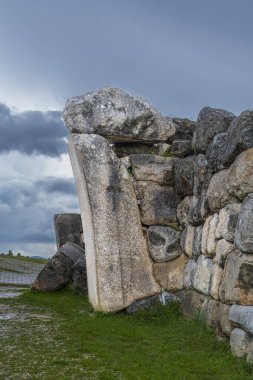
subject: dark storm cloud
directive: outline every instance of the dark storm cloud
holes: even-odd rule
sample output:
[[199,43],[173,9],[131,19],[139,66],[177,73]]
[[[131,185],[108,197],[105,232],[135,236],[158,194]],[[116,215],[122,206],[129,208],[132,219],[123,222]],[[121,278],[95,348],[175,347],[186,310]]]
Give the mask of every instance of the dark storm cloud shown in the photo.
[[16,150],[26,154],[40,154],[54,157],[67,151],[66,143],[64,139],[67,135],[67,129],[63,121],[61,112],[57,111],[49,111],[45,112],[37,111],[28,111],[17,113],[12,113],[10,109],[4,104],[0,104],[0,153]]
[[78,211],[78,204],[73,179],[61,179],[49,177],[39,181],[33,182],[25,182],[15,181],[5,184],[0,185],[0,240],[2,243],[10,241],[24,243],[54,243],[55,239],[53,224],[53,215],[57,213],[73,211]]

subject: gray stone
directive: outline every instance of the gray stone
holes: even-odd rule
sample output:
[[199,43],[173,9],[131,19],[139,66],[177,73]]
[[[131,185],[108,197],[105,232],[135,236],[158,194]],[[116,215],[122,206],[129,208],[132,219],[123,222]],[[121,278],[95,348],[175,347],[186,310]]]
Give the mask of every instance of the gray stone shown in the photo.
[[179,256],[182,252],[180,246],[180,237],[181,233],[173,228],[161,226],[151,226],[148,230],[148,240],[149,252],[153,260],[157,262],[164,262],[172,260]]
[[160,303],[159,293],[150,297],[148,297],[144,299],[138,300],[136,301],[125,309],[126,313],[129,314],[134,314],[144,310],[150,309],[153,306]]
[[225,262],[228,255],[230,253],[234,250],[235,250],[235,245],[230,242],[229,242],[224,239],[222,239],[217,241],[216,250],[216,254],[214,257],[214,262],[218,264],[220,267],[224,268]]
[[79,258],[84,257],[85,257],[85,250],[78,245],[73,243],[69,243],[69,242],[65,244],[60,248],[60,252],[69,258],[75,263]]
[[216,242],[215,234],[218,223],[219,217],[217,213],[216,214],[209,216],[206,220],[203,227],[202,236],[202,241],[201,246],[202,252],[205,256],[214,257],[216,250],[216,246],[217,240]]
[[180,255],[179,257],[171,261],[164,263],[153,263],[154,273],[157,282],[161,285],[162,289],[169,290],[167,291],[175,292],[183,289],[184,273],[185,268],[188,261],[188,258],[184,255]]
[[208,205],[211,211],[218,211],[225,206],[230,203],[235,203],[239,201],[233,195],[229,194],[227,187],[228,179],[230,176],[230,171],[229,169],[225,169],[215,174],[212,178],[209,184],[207,192],[207,197]]
[[121,158],[127,156],[134,154],[159,154],[160,150],[158,146],[158,144],[154,144],[150,143],[149,144],[141,143],[115,143],[112,147],[113,151],[116,153],[117,157]]
[[192,289],[193,287],[194,279],[195,271],[196,273],[197,264],[195,260],[189,260],[185,268],[184,277],[184,287],[187,289]]
[[178,206],[177,211],[177,219],[181,227],[185,228],[188,224],[189,216],[189,210],[192,203],[192,198],[191,196],[187,196],[182,200]]
[[219,295],[222,302],[231,303],[238,303],[244,305],[249,305],[253,304],[253,255],[248,255],[242,254],[239,250],[235,250],[229,254],[226,261],[224,276],[220,288]]
[[202,241],[202,234],[203,228],[202,226],[198,226],[197,228],[196,226],[194,233],[193,250],[193,255],[192,255],[194,259],[198,259],[198,258],[201,254],[202,253],[201,249]]
[[176,129],[175,134],[170,137],[170,141],[181,140],[179,141],[186,140],[192,140],[196,127],[196,122],[185,118],[173,118],[172,120],[175,125]]
[[119,89],[110,87],[104,87],[97,91],[91,92],[69,99],[66,103],[63,113],[66,124],[72,133],[96,134],[104,136],[114,142],[144,141],[149,142],[154,142],[165,141],[171,136],[175,134],[176,128],[173,122],[169,119],[162,116],[159,111],[152,106],[145,100],[139,97],[133,96]]
[[131,172],[131,163],[130,156],[123,156],[125,157],[121,157],[120,160],[123,165],[124,165],[127,170]]
[[47,292],[56,291],[64,287],[70,283],[72,278],[73,270],[73,262],[70,258],[59,252],[58,252],[50,259],[49,259],[45,266],[38,275],[36,279],[32,285],[32,289],[41,292]]
[[231,324],[229,320],[230,307],[231,306],[220,302],[219,305],[219,317],[220,327],[223,334],[227,336],[230,336],[231,332]]
[[184,290],[181,292],[176,293],[180,300],[182,312],[185,316],[190,317],[198,317],[200,314],[204,304],[205,304],[207,297],[204,295],[196,291],[192,290]]
[[240,212],[236,227],[235,238],[235,243],[239,248],[242,251],[246,253],[253,253],[253,194],[249,194],[245,199],[242,206],[241,212]]
[[85,294],[88,292],[87,277],[86,262],[86,258],[84,254],[83,256],[78,259],[75,263],[73,267],[72,286],[75,292],[76,292],[80,294]]
[[190,225],[188,225],[185,230],[183,237],[182,241],[181,239],[182,248],[186,254],[189,258],[192,258],[193,254],[193,245],[194,241],[195,227]]
[[200,112],[198,116],[195,134],[196,134],[195,138],[196,144],[195,146],[196,152],[205,153],[205,152],[213,138],[220,133],[226,132],[228,128],[230,123],[236,116],[232,113],[224,110],[207,107],[204,107]]
[[154,182],[150,181],[136,181],[136,194],[139,204],[140,210],[141,220],[144,225],[169,225],[176,222],[176,213],[177,207],[179,200],[176,193],[174,188],[169,186],[162,186]]
[[215,234],[217,239],[225,239],[228,241],[233,242],[234,240],[235,231],[238,217],[239,213],[241,209],[241,204],[235,203],[237,204],[230,204],[221,209],[219,213],[219,222],[217,226],[216,232]]
[[194,277],[194,288],[202,293],[206,295],[209,295],[210,281],[211,273],[213,265],[213,260],[202,255],[198,258],[197,264],[197,268]]
[[223,274],[224,272],[222,268],[216,263],[215,262],[212,268],[210,280],[210,294],[215,300],[219,300],[219,289],[221,282],[223,278]]
[[228,130],[226,142],[226,148],[223,154],[223,164],[228,166],[232,163],[237,156],[239,154],[243,151],[253,147],[253,110],[248,110],[241,113],[238,118],[234,119],[230,126]]
[[227,192],[233,196],[239,198],[237,199],[243,200],[249,193],[253,193],[253,148],[246,151],[242,152],[236,159],[229,169],[225,187]]
[[209,299],[208,302],[206,316],[206,322],[208,326],[217,330],[219,326],[219,302],[215,300],[211,299]]
[[244,330],[237,328],[235,328],[231,333],[230,340],[230,344],[232,353],[236,356],[239,357],[246,357],[251,349],[252,343],[252,339]]
[[225,133],[221,133],[216,135],[209,145],[206,154],[206,158],[207,156],[209,170],[212,172],[216,172],[226,168],[223,166],[222,161],[224,153],[227,134],[225,131]]
[[118,311],[127,307],[135,301],[158,293],[160,289],[154,279],[147,246],[142,230],[137,202],[132,182],[128,172],[112,150],[109,144],[103,137],[91,134],[71,134],[69,144],[69,149],[77,190],[83,223],[85,243],[89,298],[94,309],[110,312]]
[[253,306],[248,306],[232,305],[230,309],[229,317],[230,321],[234,323],[235,325],[239,326],[253,335]]
[[201,154],[197,156],[196,157],[194,161],[194,179],[193,194],[198,198],[201,194],[203,186],[204,183],[208,174],[208,163],[206,159],[206,155]]
[[184,159],[178,159],[175,163],[175,182],[176,190],[179,196],[182,197],[193,194],[194,176],[194,168],[195,156],[191,156]]
[[81,217],[80,214],[70,213],[66,213],[62,214],[54,214],[54,222],[56,239],[57,249],[58,251],[65,243],[70,242],[78,244],[79,246],[83,246],[83,243],[81,239],[82,227]]
[[171,149],[171,153],[175,156],[180,157],[185,157],[190,155],[194,153],[193,151],[192,144],[192,140],[174,140],[172,143]]
[[130,156],[132,167],[132,173],[136,180],[141,181],[153,181],[161,185],[172,185],[174,181],[174,167],[172,158],[146,154],[135,154]]

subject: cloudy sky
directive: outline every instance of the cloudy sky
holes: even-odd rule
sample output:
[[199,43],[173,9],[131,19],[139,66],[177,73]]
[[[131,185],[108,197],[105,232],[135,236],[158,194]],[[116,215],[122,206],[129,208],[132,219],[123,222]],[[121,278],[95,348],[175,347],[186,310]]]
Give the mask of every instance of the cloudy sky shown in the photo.
[[62,119],[62,109],[67,98],[107,85],[113,85],[145,97],[165,114],[196,119],[199,110],[206,105],[227,109],[237,114],[253,106],[253,77],[252,72],[253,0],[44,0],[0,0],[0,252],[13,251],[31,255],[51,256],[55,249],[53,225],[53,213],[78,211],[78,205],[72,173],[67,153],[67,131]]

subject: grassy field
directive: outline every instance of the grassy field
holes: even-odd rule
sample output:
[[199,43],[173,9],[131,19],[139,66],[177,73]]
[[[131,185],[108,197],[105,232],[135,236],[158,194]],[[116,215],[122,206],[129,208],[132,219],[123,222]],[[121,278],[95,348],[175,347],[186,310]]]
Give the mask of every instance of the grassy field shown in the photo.
[[2,322],[2,338],[0,354],[0,379],[38,379],[49,380],[56,379],[67,380],[74,379],[121,380],[125,379],[138,380],[163,380],[167,379],[180,380],[232,380],[253,379],[252,368],[243,360],[238,360],[231,355],[228,343],[217,341],[214,334],[206,329],[198,320],[185,320],[180,314],[177,307],[156,307],[148,312],[143,312],[135,316],[128,316],[123,314],[113,315],[108,315],[101,313],[94,313],[86,300],[74,294],[69,290],[52,294],[37,294],[29,291],[19,298],[3,301],[14,311],[20,310],[27,313],[27,318],[21,321],[13,319]]
[[27,262],[32,262],[44,264],[47,263],[48,260],[47,259],[31,258],[32,257],[22,256],[0,255],[1,258],[3,258],[15,260]]

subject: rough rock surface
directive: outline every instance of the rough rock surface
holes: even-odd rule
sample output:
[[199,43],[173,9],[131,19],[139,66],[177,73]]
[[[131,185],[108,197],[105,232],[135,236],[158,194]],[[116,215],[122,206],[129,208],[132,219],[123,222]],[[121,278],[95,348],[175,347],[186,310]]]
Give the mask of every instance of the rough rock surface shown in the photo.
[[230,171],[229,169],[225,169],[215,174],[212,178],[208,187],[207,193],[207,197],[208,205],[211,211],[217,211],[224,207],[225,206],[230,203],[235,203],[239,201],[233,195],[229,194],[227,186],[228,180],[230,176]]
[[193,289],[194,281],[194,276],[197,268],[197,264],[195,260],[189,260],[185,268],[184,279],[184,287],[187,289]]
[[82,247],[83,243],[81,239],[82,227],[81,217],[80,214],[70,213],[66,213],[62,214],[54,214],[54,222],[56,239],[57,249],[58,251],[65,243],[70,242],[75,243]]
[[191,196],[187,196],[182,200],[178,206],[177,211],[177,219],[181,227],[185,228],[188,224],[189,218],[189,210],[192,203],[192,198]]
[[248,306],[232,305],[230,309],[229,317],[230,321],[239,326],[253,335],[253,306]]
[[253,253],[253,194],[250,194],[249,196],[245,198],[237,223],[236,227],[235,238],[235,243],[239,248],[242,251],[246,253]]
[[180,255],[179,257],[171,261],[164,263],[154,263],[154,275],[157,281],[163,289],[174,292],[183,289],[184,274],[184,270],[187,263],[189,259],[184,255]]
[[226,168],[224,166],[222,163],[227,135],[227,133],[221,133],[216,135],[209,145],[206,154],[206,158],[207,156],[209,170],[212,172],[216,172]]
[[195,156],[191,156],[184,159],[178,159],[175,163],[175,182],[176,190],[179,196],[182,197],[193,194],[194,176],[194,168]]
[[139,202],[141,220],[144,225],[169,225],[176,222],[176,214],[177,206],[179,202],[177,195],[174,188],[170,186],[162,186],[154,182],[150,181],[136,181],[136,195]]
[[192,140],[174,140],[172,143],[171,149],[171,153],[175,156],[180,157],[185,157],[194,153],[193,151],[192,144]]
[[202,255],[198,258],[197,264],[197,268],[194,277],[194,288],[202,293],[209,296],[210,278],[213,265],[213,260]]
[[221,283],[223,276],[224,270],[216,263],[215,262],[212,268],[210,280],[210,294],[215,300],[219,300],[219,287]]
[[224,275],[220,288],[220,298],[222,302],[233,303],[238,303],[244,305],[249,305],[253,304],[253,255],[248,255],[242,254],[239,250],[235,250],[229,254],[227,258]]
[[231,324],[229,320],[230,307],[231,306],[220,302],[219,305],[219,320],[222,333],[227,336],[230,336],[231,332]]
[[135,154],[160,154],[160,149],[159,144],[155,144],[149,143],[148,144],[142,143],[136,142],[138,143],[129,142],[127,143],[115,143],[112,147],[113,150],[119,158],[123,158],[123,157]]
[[172,260],[179,256],[182,252],[180,246],[180,237],[181,233],[173,228],[161,226],[151,226],[148,230],[148,240],[149,252],[153,260],[157,262],[164,262]]
[[205,295],[193,290],[183,290],[182,292],[178,292],[177,294],[180,300],[182,311],[185,316],[189,316],[190,317],[194,316],[198,317],[201,312],[207,298]]
[[194,226],[188,225],[182,235],[181,242],[181,246],[184,251],[189,258],[191,258],[193,255],[193,246],[194,240],[195,228]]
[[235,249],[235,245],[230,242],[229,242],[224,239],[220,239],[222,240],[217,241],[216,250],[216,254],[213,261],[220,265],[223,269],[224,268],[225,262],[228,255],[230,253]]
[[146,154],[135,154],[130,156],[132,167],[132,173],[136,180],[141,181],[153,181],[161,185],[172,185],[174,181],[174,167],[172,158]]
[[159,287],[154,279],[146,242],[142,230],[136,197],[131,179],[125,167],[112,150],[108,142],[103,137],[91,134],[72,134],[69,143],[69,149],[72,166],[76,182],[77,190],[83,223],[84,230],[89,297],[91,303],[94,309],[113,312],[123,309],[139,299],[147,297],[159,292]]
[[199,226],[195,228],[194,236],[193,247],[193,258],[196,259],[200,256],[202,252],[201,251],[202,237],[203,227],[201,226]]
[[202,236],[202,241],[201,245],[202,249],[202,253],[207,256],[212,257],[215,255],[216,249],[216,241],[215,234],[218,223],[219,217],[217,213],[213,215],[212,215],[206,219],[205,223],[203,227]]
[[208,107],[204,107],[200,112],[198,116],[195,134],[195,146],[196,152],[205,153],[206,149],[207,149],[209,144],[212,140],[214,136],[220,133],[226,132],[228,128],[231,121],[236,117],[233,113],[220,109],[212,108]]
[[75,263],[73,267],[72,286],[75,292],[76,292],[80,294],[85,294],[88,292],[87,277],[86,262],[86,258],[84,254],[83,256],[78,259]]
[[170,137],[170,141],[179,140],[179,141],[186,140],[192,140],[196,127],[196,122],[185,118],[173,118],[172,120],[175,125],[176,129],[175,134]]
[[253,193],[253,148],[246,151],[242,152],[236,159],[229,169],[229,173],[227,177],[226,186],[226,191],[233,196],[239,198],[237,199],[243,200],[245,196],[249,194],[249,193]]
[[223,154],[223,164],[228,166],[233,162],[237,155],[243,151],[253,147],[253,110],[248,110],[241,113],[238,118],[234,119],[230,126],[228,130],[225,147],[226,148]]
[[[73,243],[65,243],[60,249],[47,263],[38,275],[32,286],[33,289],[39,291],[43,292],[50,291],[55,291],[60,289],[71,283],[73,279],[74,269],[74,265],[78,259],[83,258],[85,259],[85,251],[79,246]],[[85,274],[82,280],[82,286],[87,288],[87,282]]]
[[235,204],[230,204],[220,210],[219,215],[219,220],[215,234],[217,239],[225,239],[228,241],[233,242],[234,240],[235,231],[238,217],[239,213],[241,209],[241,204],[237,203]]
[[176,128],[173,122],[169,119],[162,116],[158,110],[157,110],[145,100],[139,97],[133,96],[119,89],[110,87],[104,87],[97,91],[91,92],[69,99],[66,103],[63,114],[66,124],[72,133],[97,134],[106,137],[114,142],[145,141],[157,142],[161,141],[165,141],[170,137],[175,134]]
[[231,333],[230,340],[230,344],[232,353],[236,356],[239,357],[244,357],[250,355],[251,357],[252,345],[252,339],[244,330],[237,328],[235,328]]

